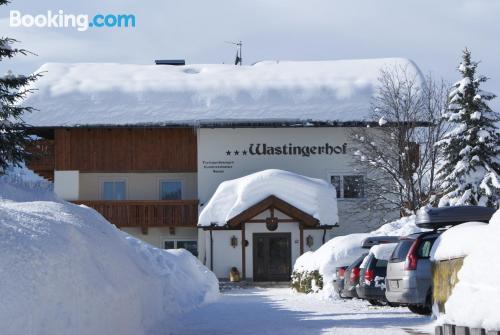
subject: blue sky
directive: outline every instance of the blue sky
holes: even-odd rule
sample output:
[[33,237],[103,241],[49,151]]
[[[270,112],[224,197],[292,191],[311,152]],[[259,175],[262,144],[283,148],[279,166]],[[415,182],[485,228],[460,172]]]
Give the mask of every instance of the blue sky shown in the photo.
[[[232,46],[223,42],[230,40],[244,40],[243,59],[247,64],[266,59],[311,60],[384,57],[405,57],[414,60],[424,72],[430,72],[449,81],[459,78],[456,70],[462,50],[467,45],[472,51],[474,59],[482,61],[479,71],[491,78],[486,88],[500,95],[500,8],[500,0],[381,0],[377,1],[369,0],[256,0],[252,1],[230,0],[93,0],[79,1],[57,0],[13,0],[12,4],[0,8],[0,30],[3,35],[21,40],[23,46],[38,54],[37,57],[23,57],[0,63],[0,71],[4,72],[8,69],[25,72],[33,71],[46,62],[116,62],[150,64],[157,58],[185,58],[188,63],[212,63],[233,62],[235,51]],[[99,13],[136,14],[137,26],[133,29],[93,29],[83,33],[70,28],[10,28],[8,22],[9,10],[18,10],[25,14],[40,14],[61,9],[68,13],[93,15]],[[500,110],[500,97],[492,106]]]

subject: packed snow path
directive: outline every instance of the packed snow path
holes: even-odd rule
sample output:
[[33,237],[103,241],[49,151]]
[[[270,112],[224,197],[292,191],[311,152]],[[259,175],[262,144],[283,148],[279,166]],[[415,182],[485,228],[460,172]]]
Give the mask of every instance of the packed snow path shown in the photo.
[[416,333],[410,329],[419,328],[431,321],[428,317],[423,317],[412,314],[405,308],[369,307],[366,302],[357,300],[349,301],[323,301],[311,296],[300,294],[295,294],[288,288],[248,288],[224,292],[218,302],[207,305],[184,315],[175,329],[170,329],[169,334],[181,335],[196,334],[212,335],[235,334],[241,335],[248,334],[306,334],[310,335],[323,334],[361,334],[365,335],[382,334],[386,335]]

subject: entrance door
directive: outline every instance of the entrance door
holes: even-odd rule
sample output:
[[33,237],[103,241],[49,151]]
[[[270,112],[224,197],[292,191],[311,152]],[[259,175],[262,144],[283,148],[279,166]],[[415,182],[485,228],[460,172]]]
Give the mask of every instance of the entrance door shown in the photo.
[[289,281],[291,273],[291,233],[255,233],[253,236],[253,277],[254,281]]

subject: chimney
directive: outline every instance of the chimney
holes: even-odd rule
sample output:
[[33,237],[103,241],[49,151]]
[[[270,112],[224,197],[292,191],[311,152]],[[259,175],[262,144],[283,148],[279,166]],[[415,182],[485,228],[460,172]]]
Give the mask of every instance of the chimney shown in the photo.
[[185,64],[185,60],[183,59],[175,59],[171,60],[155,60],[155,64],[158,65],[165,65],[180,66],[184,66]]

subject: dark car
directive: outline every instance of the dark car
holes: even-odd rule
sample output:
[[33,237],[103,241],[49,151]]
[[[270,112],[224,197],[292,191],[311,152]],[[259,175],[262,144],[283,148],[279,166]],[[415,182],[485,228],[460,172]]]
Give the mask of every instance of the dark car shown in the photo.
[[[347,297],[343,295],[345,280],[346,271],[349,266],[336,267],[336,275],[334,281],[333,280],[334,291],[338,293],[341,298],[352,298],[352,294],[347,293]],[[394,236],[373,236],[365,239],[362,243],[361,248],[369,250],[373,246],[381,244],[390,243],[394,243],[398,241],[400,237]],[[352,272],[349,272],[348,276],[350,276]]]
[[341,296],[345,298],[357,298],[356,285],[357,287],[359,279],[360,273],[360,266],[367,255],[367,253],[365,253],[359,257],[345,270],[344,279],[344,287],[341,292]]
[[359,284],[356,288],[356,292],[359,298],[367,300],[371,305],[387,305],[387,300],[385,296],[385,279],[387,271],[387,267],[388,261],[383,259],[377,259],[373,253],[369,253],[364,260],[360,271]]

